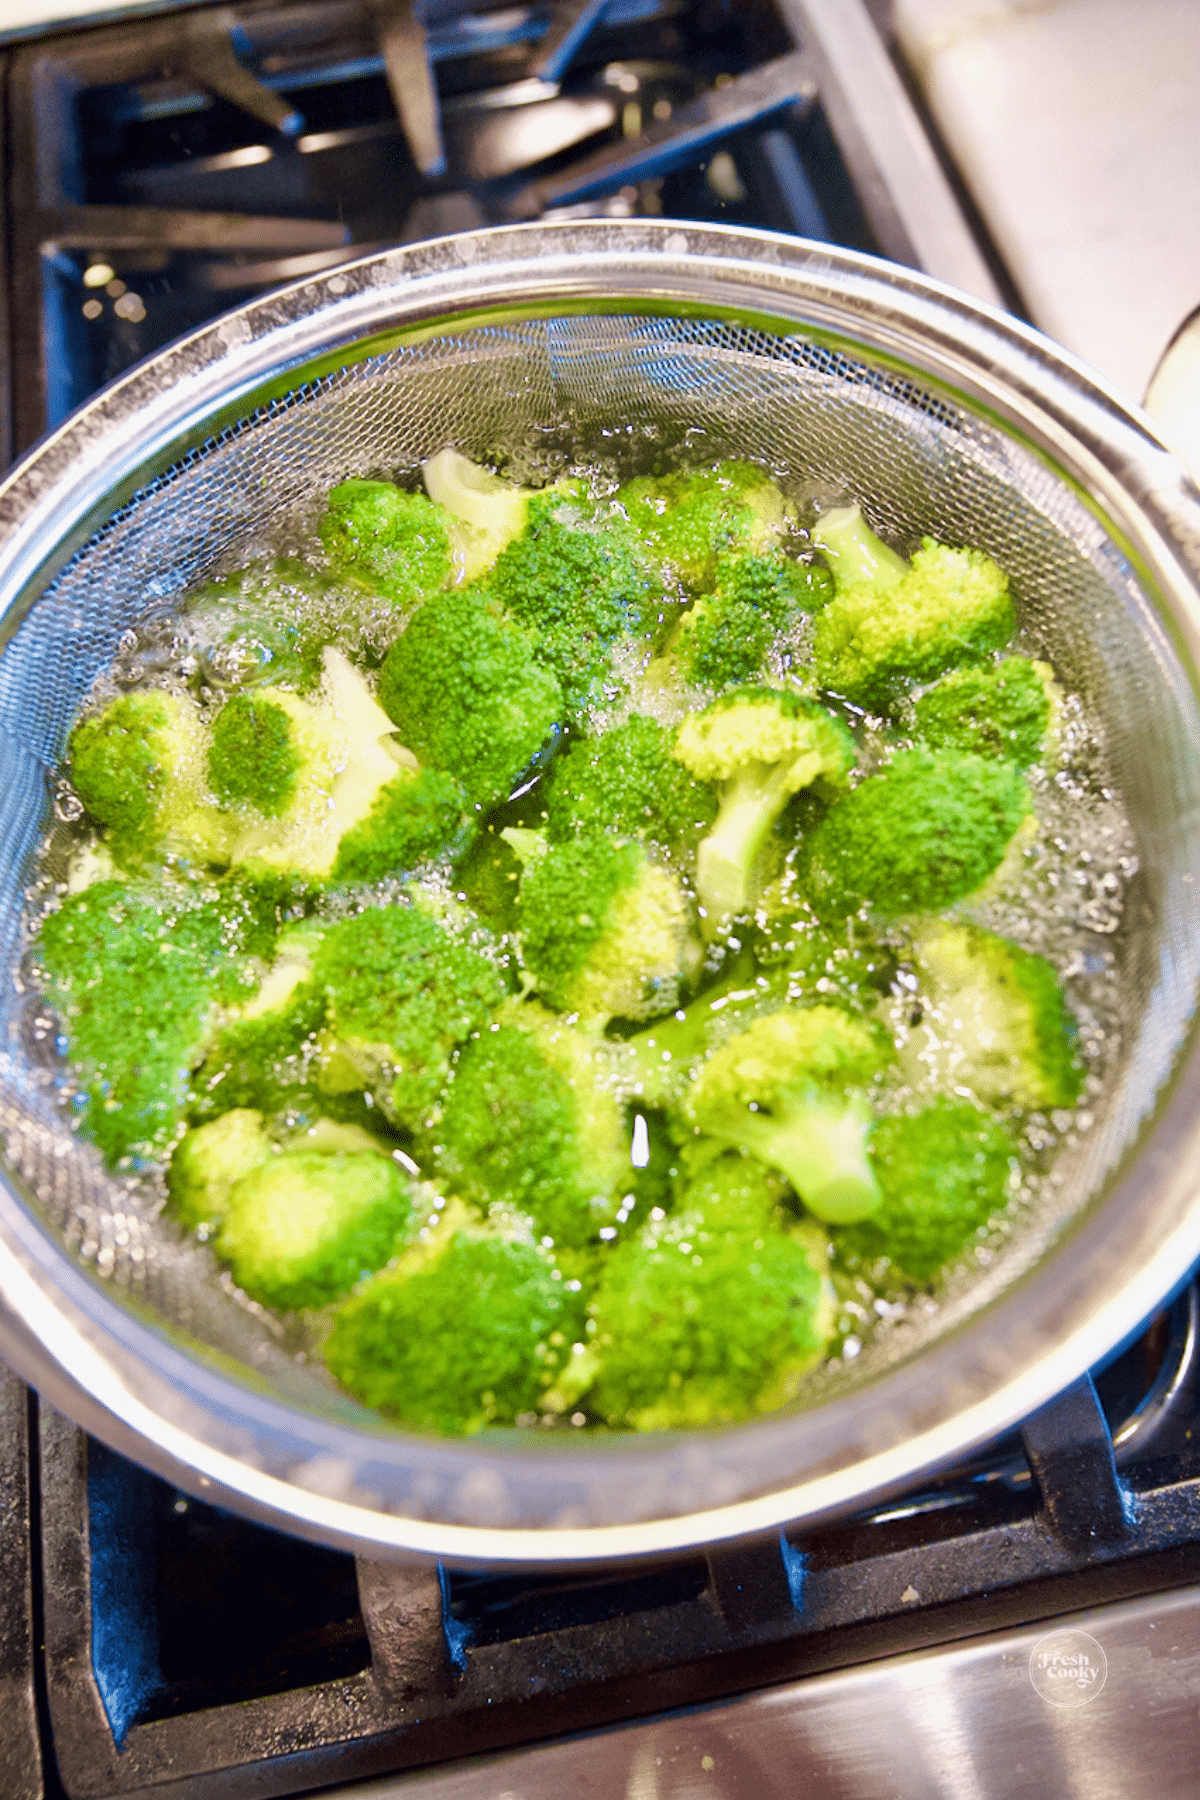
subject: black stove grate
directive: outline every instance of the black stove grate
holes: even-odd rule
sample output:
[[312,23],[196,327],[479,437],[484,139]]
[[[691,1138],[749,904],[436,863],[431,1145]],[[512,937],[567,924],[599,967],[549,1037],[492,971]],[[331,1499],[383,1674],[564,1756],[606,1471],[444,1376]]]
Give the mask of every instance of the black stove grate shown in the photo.
[[584,211],[659,212],[828,233],[825,205],[848,242],[872,244],[826,140],[807,123],[817,85],[768,0],[739,5],[673,0],[611,0],[558,83],[533,74],[553,11],[533,5],[488,12],[446,5],[423,32],[443,168],[432,177],[412,88],[413,48],[397,52],[387,34],[404,8],[341,0],[296,0],[284,7],[250,0],[238,7],[72,35],[13,53],[9,72],[11,164],[7,181],[14,247],[13,342],[15,444],[22,447],[141,357],[263,289],[389,244],[582,204]]

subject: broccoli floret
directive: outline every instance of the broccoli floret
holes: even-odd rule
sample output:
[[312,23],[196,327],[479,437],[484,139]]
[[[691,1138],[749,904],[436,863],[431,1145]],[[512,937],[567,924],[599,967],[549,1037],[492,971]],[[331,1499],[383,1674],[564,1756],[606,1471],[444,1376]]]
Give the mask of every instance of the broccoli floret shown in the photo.
[[220,831],[210,840],[196,816],[203,805],[205,768],[203,731],[197,706],[185,696],[160,689],[144,689],[122,695],[75,724],[68,746],[69,774],[88,813],[107,829],[107,842],[120,863],[133,863],[150,856],[163,846],[221,861]]
[[984,1102],[1010,1102],[1022,1108],[1070,1108],[1078,1098],[1084,1074],[1076,1050],[1077,1028],[1050,962],[990,932],[971,926],[933,925],[920,932],[916,942],[919,995],[908,994],[895,1006],[902,1063],[913,1085],[932,1085],[956,1093],[968,1088]]
[[448,447],[428,459],[421,472],[430,498],[461,522],[453,548],[455,561],[465,581],[471,581],[492,566],[503,548],[526,529],[533,490],[513,485]]
[[556,678],[539,664],[531,637],[496,616],[482,590],[446,595],[420,609],[388,653],[380,675],[380,698],[406,743],[423,763],[453,775],[461,782],[471,804],[483,809],[506,797],[563,718],[563,697]]
[[245,995],[252,980],[243,954],[247,922],[238,897],[210,888],[132,886],[120,881],[102,881],[71,897],[43,921],[36,953],[50,999],[66,1021],[70,1064],[79,1089],[76,1103],[83,1128],[111,1165],[158,1155],[170,1147],[187,1104],[189,1073],[203,1055],[215,1004]]
[[719,559],[713,593],[702,596],[680,621],[668,651],[676,670],[685,683],[715,691],[754,681],[764,674],[771,651],[783,645],[783,661],[792,660],[786,646],[802,621],[828,601],[834,586],[826,570],[815,565],[798,563],[782,556],[746,555]]
[[446,513],[423,494],[407,492],[386,481],[350,479],[330,491],[326,511],[319,524],[320,538],[334,568],[386,595],[403,608],[414,606],[447,584],[452,572],[452,554]]
[[[252,863],[261,868],[290,868],[316,877],[329,870],[316,866],[327,862],[326,823],[331,814],[333,789],[351,755],[345,724],[324,695],[308,700],[280,687],[267,694],[235,695],[225,703],[215,720],[209,745],[208,770],[211,787],[226,813],[232,864]],[[378,773],[382,779],[395,771],[380,761]]]
[[817,915],[824,919],[842,918],[866,904],[887,915],[939,910],[977,890],[1000,865],[1012,839],[1031,813],[1031,798],[1024,779],[1013,766],[958,752],[915,750],[901,753],[832,808],[801,847],[797,862],[797,882]]
[[510,1423],[535,1410],[562,1361],[566,1345],[582,1330],[582,1311],[546,1252],[514,1230],[488,1229],[450,1219],[428,1245],[414,1246],[395,1266],[376,1275],[340,1308],[324,1350],[327,1366],[338,1381],[365,1404],[413,1426],[449,1434],[470,1434],[489,1424]]
[[517,902],[523,863],[505,837],[489,823],[473,840],[465,852],[454,865],[453,882],[458,898],[466,903],[494,930],[503,934],[517,930],[518,917]]
[[756,897],[761,882],[763,853],[773,828],[793,795],[814,783],[835,792],[854,762],[854,742],[844,725],[815,703],[783,690],[747,687],[724,696],[701,713],[689,715],[680,727],[673,754],[699,780],[720,784],[720,807],[714,828],[699,846],[695,886],[706,915],[706,929],[711,936],[723,919],[747,911]]
[[503,978],[493,962],[409,901],[370,908],[328,927],[313,957],[313,978],[325,1001],[327,1024],[319,1040],[318,1087],[327,1096],[366,1092],[391,1120],[413,1129],[422,1125],[448,1079],[453,1049],[485,1024],[506,995]]
[[917,735],[933,748],[948,748],[1010,761],[1022,769],[1037,761],[1059,711],[1058,689],[1049,664],[1014,655],[989,668],[954,669],[916,699],[914,709]]
[[233,1186],[284,1150],[324,1154],[370,1152],[387,1155],[388,1151],[378,1138],[352,1124],[319,1117],[281,1145],[271,1138],[261,1111],[237,1107],[188,1132],[175,1147],[168,1170],[168,1186],[173,1214],[186,1226],[208,1228],[224,1219]]
[[649,861],[639,845],[605,837],[592,837],[550,847],[528,865],[521,884],[518,906],[525,961],[540,992],[555,1008],[601,1024],[612,1017],[645,1018],[667,1010],[677,1003],[680,984],[694,962],[688,906],[674,876]]
[[683,1007],[625,1039],[614,1053],[617,1069],[636,1102],[658,1108],[677,1102],[695,1069],[714,1049],[744,1027],[758,1013],[777,1009],[781,998],[773,981],[760,973],[750,952],[742,951],[705,990]]
[[232,1109],[256,1109],[265,1114],[305,1108],[312,1099],[313,1064],[316,1054],[316,1036],[325,1016],[324,996],[312,973],[312,961],[322,935],[320,927],[309,922],[285,929],[277,940],[274,963],[255,993],[240,1006],[227,1011],[211,1035],[207,1053],[192,1078],[191,1119],[203,1120]]
[[269,715],[281,738],[280,764],[293,770],[290,792],[262,792],[262,762],[253,749],[253,736],[235,727],[224,745],[220,771],[226,794],[236,794],[224,816],[231,863],[257,880],[286,876],[298,882],[318,885],[335,878],[342,842],[350,836],[345,865],[335,879],[360,879],[354,871],[358,856],[368,853],[376,866],[399,839],[386,829],[396,813],[403,814],[417,765],[417,757],[394,741],[394,725],[376,702],[365,679],[337,650],[325,649],[322,687],[310,700],[276,687],[268,695],[234,696],[218,716],[217,731],[233,709],[243,718],[247,709]]
[[611,697],[623,684],[612,660],[619,646],[647,637],[658,626],[663,606],[661,585],[641,551],[639,541],[619,514],[605,516],[593,508],[577,509],[552,493],[531,506],[528,531],[504,549],[486,579],[487,590],[504,612],[529,632],[536,659],[558,679],[568,717],[580,717],[589,706]]
[[1008,643],[1017,623],[1004,572],[981,551],[949,548],[927,537],[907,568],[870,533],[857,508],[845,508],[819,520],[812,536],[832,562],[838,593],[818,616],[815,634],[815,663],[821,684],[857,704],[885,711],[906,687],[931,680],[958,664],[981,661]]
[[786,1175],[812,1215],[828,1223],[850,1222],[867,1216],[879,1205],[880,1193],[866,1153],[872,1115],[864,1099],[852,1090],[864,1088],[880,1075],[891,1057],[891,1046],[883,1032],[866,1020],[828,1005],[785,1008],[760,1018],[719,1047],[702,1066],[684,1101],[681,1113],[694,1132],[740,1148]]
[[438,1160],[443,1174],[454,1190],[482,1207],[498,1204],[520,1210],[557,1245],[580,1246],[611,1222],[631,1174],[631,1143],[603,1045],[532,1004],[507,1008],[501,1019],[464,1046],[436,1128]]
[[822,1237],[811,1227],[790,1230],[779,1203],[784,1184],[752,1159],[724,1156],[703,1173],[668,1220],[651,1225],[611,1257],[595,1302],[594,1382],[587,1404],[611,1426],[647,1430],[734,1422],[781,1406],[796,1394],[801,1377],[820,1359],[831,1334],[833,1306]]
[[646,716],[636,715],[597,738],[578,740],[552,767],[545,804],[549,835],[555,841],[601,834],[647,840],[678,856],[690,857],[715,818],[717,807],[712,791],[694,778],[672,754],[676,733]]
[[175,1147],[168,1172],[168,1185],[174,1214],[185,1226],[202,1227],[223,1219],[227,1211],[230,1191],[237,1182],[270,1159],[274,1152],[261,1111],[238,1107],[188,1133]]
[[720,557],[733,553],[764,554],[776,545],[791,520],[783,495],[765,469],[744,461],[725,461],[708,470],[679,471],[659,477],[639,477],[625,484],[615,496],[654,558],[664,561],[685,589],[696,595],[713,587]]
[[921,1285],[961,1251],[979,1229],[1008,1202],[1016,1152],[1008,1134],[998,1122],[969,1104],[940,1101],[918,1112],[887,1117],[877,1124],[871,1145],[871,1159],[884,1199],[871,1218],[835,1232],[835,1244],[842,1259],[877,1265],[884,1258],[899,1278]]
[[275,1154],[232,1185],[216,1240],[217,1254],[229,1265],[236,1283],[255,1300],[285,1310],[319,1306],[347,1292],[362,1276],[384,1265],[401,1245],[413,1218],[412,1182],[391,1158],[375,1152],[293,1150]]
[[437,769],[423,769],[416,773],[402,772],[380,790],[369,814],[341,838],[332,877],[335,882],[369,883],[412,868],[417,864],[453,847],[467,833],[467,796],[460,782],[453,776]]
[[277,817],[294,796],[301,764],[301,751],[296,742],[295,720],[283,704],[263,694],[237,694],[227,701],[215,720],[208,752],[208,775],[218,799],[227,806],[245,802],[267,816]]

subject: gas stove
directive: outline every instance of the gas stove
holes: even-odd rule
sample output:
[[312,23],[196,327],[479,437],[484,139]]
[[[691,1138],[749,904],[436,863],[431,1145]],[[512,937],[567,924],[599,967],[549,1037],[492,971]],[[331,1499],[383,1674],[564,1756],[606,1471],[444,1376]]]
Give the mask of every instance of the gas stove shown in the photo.
[[[8,1800],[126,1796],[226,1800],[333,1790],[366,1796],[649,1796],[899,1795],[1192,1794],[1200,1785],[1194,1722],[1200,1683],[1200,1613],[1191,1584],[1200,1558],[1200,1300],[1190,1288],[1126,1351],[1001,1441],[881,1508],[834,1524],[643,1567],[541,1577],[369,1564],[235,1519],[140,1472],[0,1374],[0,1793]],[[869,12],[850,0],[518,0],[503,9],[453,0],[244,0],[242,4],[171,8],[0,49],[6,117],[0,291],[11,355],[0,367],[0,448],[22,450],[109,378],[229,305],[383,246],[512,219],[652,215],[761,225],[885,254],[1018,310],[1018,293]]]

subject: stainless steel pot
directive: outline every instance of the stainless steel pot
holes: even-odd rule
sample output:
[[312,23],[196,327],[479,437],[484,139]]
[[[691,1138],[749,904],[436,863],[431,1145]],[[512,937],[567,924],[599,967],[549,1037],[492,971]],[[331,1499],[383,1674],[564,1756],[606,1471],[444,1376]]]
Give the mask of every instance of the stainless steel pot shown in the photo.
[[1059,1158],[1060,1180],[989,1267],[949,1290],[941,1307],[885,1337],[807,1407],[722,1432],[634,1439],[512,1432],[447,1443],[395,1431],[336,1393],[219,1284],[202,1248],[178,1241],[134,1187],[115,1181],[65,1129],[23,995],[7,998],[0,1118],[9,1152],[0,1197],[0,1354],[81,1425],[184,1488],[282,1527],[371,1555],[439,1555],[453,1561],[548,1565],[653,1555],[850,1507],[1010,1426],[1128,1337],[1200,1257],[1200,1066],[1191,1033],[1200,967],[1200,725],[1195,657],[1200,628],[1200,496],[1142,421],[1092,375],[1034,333],[930,281],[873,260],[772,235],[657,223],[587,223],[488,231],[376,257],[256,302],[173,346],[108,389],[38,447],[0,488],[0,869],[0,955],[15,957],[24,886],[49,803],[49,777],[80,699],[131,621],[170,603],[204,571],[251,551],[266,527],[345,474],[409,467],[448,440],[474,452],[548,440],[759,454],[817,493],[868,496],[885,531],[980,544],[1010,568],[1028,629],[1107,724],[1109,765],[1137,824],[1141,865],[1121,937],[1126,1033],[1092,1129]]

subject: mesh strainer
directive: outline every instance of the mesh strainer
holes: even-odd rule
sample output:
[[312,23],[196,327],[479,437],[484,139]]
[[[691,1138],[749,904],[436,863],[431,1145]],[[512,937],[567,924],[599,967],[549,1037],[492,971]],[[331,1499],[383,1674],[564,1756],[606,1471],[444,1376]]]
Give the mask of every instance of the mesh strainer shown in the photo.
[[194,580],[263,546],[271,530],[345,475],[402,473],[448,442],[475,456],[591,450],[635,468],[662,457],[754,456],[821,499],[868,498],[875,527],[902,544],[924,533],[983,548],[1010,570],[1027,634],[1105,723],[1109,767],[1135,821],[1141,867],[1121,946],[1126,1028],[1104,1103],[1041,1206],[989,1267],[932,1313],[892,1334],[805,1409],[720,1433],[633,1439],[502,1433],[458,1444],[393,1431],[340,1395],[222,1285],[204,1249],[185,1243],[66,1129],[22,993],[6,990],[0,1116],[9,1158],[0,1203],[0,1351],[87,1428],[189,1489],[351,1549],[528,1564],[651,1554],[845,1507],[1009,1425],[1128,1336],[1200,1256],[1199,1068],[1187,1049],[1200,968],[1194,883],[1200,878],[1200,719],[1191,656],[1199,625],[1200,498],[1134,415],[1038,337],[925,280],[865,259],[772,236],[638,222],[532,227],[476,234],[373,259],[253,304],[163,353],[101,396],[35,452],[0,492],[0,620],[0,954],[15,967],[30,859],[47,822],[51,775],[82,697],[132,624],[172,605]]

